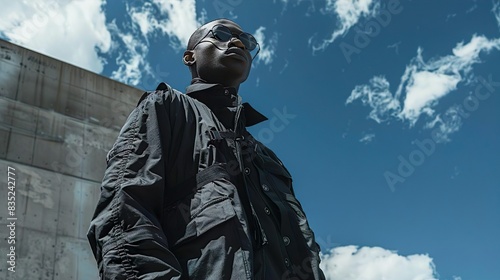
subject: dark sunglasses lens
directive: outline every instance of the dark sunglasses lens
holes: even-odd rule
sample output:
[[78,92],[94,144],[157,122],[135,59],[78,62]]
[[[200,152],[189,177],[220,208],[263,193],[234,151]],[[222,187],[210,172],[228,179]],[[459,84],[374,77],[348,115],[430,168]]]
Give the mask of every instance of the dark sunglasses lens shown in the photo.
[[243,33],[239,36],[240,38],[240,39],[248,50],[250,51],[254,50],[257,44],[256,40],[251,34],[247,33]]
[[214,35],[219,41],[226,42],[230,40],[232,36],[231,32],[227,27],[220,25],[213,27],[213,31]]

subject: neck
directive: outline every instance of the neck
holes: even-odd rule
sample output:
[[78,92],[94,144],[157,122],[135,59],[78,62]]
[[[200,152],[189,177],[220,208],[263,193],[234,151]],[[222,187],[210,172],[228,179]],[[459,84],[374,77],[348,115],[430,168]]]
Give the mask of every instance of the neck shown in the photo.
[[191,84],[199,83],[210,84],[220,84],[225,87],[232,87],[236,90],[236,94],[237,92],[238,94],[239,86],[241,84],[237,83],[234,85],[226,83],[220,83],[214,82],[216,83],[209,82],[203,79],[198,77],[193,77],[191,81]]

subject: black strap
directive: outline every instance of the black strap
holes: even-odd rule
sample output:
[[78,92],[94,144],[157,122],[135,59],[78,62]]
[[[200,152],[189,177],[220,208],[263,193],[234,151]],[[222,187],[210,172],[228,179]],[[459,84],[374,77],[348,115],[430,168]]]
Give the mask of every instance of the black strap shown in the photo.
[[225,139],[241,140],[245,138],[244,137],[232,131],[220,131],[210,130],[208,132],[210,140],[215,140],[219,141]]
[[230,180],[230,176],[225,167],[221,164],[214,164],[199,172],[196,176],[197,188],[198,188],[206,184],[215,180],[223,178],[227,180]]
[[199,172],[194,176],[175,186],[167,190],[168,196],[166,199],[165,204],[167,208],[173,206],[175,203],[189,195],[194,193],[196,190],[210,182],[223,178],[230,181],[230,176],[224,166],[220,164],[214,164]]

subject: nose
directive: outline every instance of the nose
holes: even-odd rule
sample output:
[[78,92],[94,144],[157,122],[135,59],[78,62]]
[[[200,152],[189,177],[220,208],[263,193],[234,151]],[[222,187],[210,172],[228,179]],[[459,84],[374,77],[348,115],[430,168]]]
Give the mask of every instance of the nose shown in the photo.
[[233,45],[239,48],[245,49],[245,45],[243,44],[241,40],[235,37],[232,37],[229,42],[229,46],[232,46]]

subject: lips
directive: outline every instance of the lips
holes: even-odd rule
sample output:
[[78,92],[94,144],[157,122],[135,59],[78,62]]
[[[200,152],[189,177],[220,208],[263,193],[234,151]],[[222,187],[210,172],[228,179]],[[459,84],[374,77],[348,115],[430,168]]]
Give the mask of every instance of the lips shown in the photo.
[[225,54],[236,54],[242,57],[246,60],[248,60],[247,57],[246,52],[240,48],[236,47],[232,47],[225,51]]

